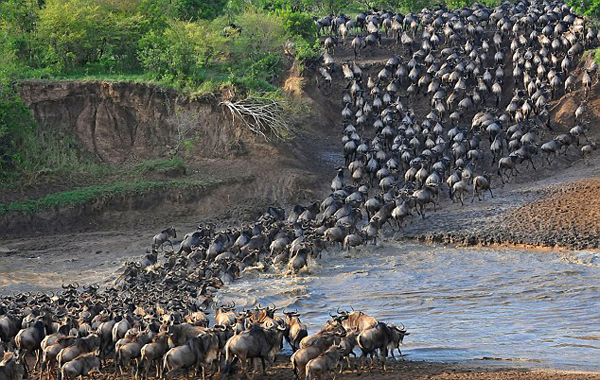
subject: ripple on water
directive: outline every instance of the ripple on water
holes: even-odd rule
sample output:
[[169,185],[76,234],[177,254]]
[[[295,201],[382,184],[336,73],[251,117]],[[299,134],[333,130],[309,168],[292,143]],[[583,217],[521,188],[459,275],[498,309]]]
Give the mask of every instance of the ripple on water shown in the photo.
[[[564,253],[501,249],[462,249],[405,244],[389,243],[376,247],[366,247],[341,258],[341,252],[324,253],[322,262],[311,269],[312,275],[300,277],[287,277],[262,275],[241,279],[217,295],[223,300],[246,298],[245,305],[274,303],[282,307],[298,309],[303,315],[303,320],[312,331],[319,329],[337,307],[361,309],[384,321],[404,323],[412,333],[405,341],[404,353],[412,360],[462,361],[469,360],[497,360],[563,369],[600,370],[600,363],[589,359],[597,356],[600,349],[600,318],[596,312],[600,294],[600,276],[596,265],[582,265],[575,260],[566,260]],[[585,263],[594,262],[593,258],[585,256]]]

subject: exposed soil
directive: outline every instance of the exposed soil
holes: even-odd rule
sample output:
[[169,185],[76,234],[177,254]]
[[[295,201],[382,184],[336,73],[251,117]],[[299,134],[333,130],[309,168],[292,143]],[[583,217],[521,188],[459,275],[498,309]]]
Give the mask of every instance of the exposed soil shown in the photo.
[[[326,190],[332,168],[341,156],[338,147],[329,130],[336,114],[326,107],[315,106],[329,102],[332,109],[336,103],[316,91],[308,92],[298,99],[309,112],[303,114],[295,132],[295,138],[288,142],[268,142],[236,123],[216,99],[195,99],[147,84],[91,82],[28,82],[21,84],[20,94],[42,129],[65,128],[73,132],[84,149],[100,160],[116,168],[127,168],[142,160],[170,157],[178,143],[181,124],[194,127],[187,137],[195,142],[185,152],[186,173],[174,173],[165,179],[202,179],[225,180],[226,184],[199,190],[175,189],[172,193],[154,192],[130,195],[127,200],[116,197],[95,200],[87,204],[28,215],[12,213],[0,217],[0,236],[9,238],[33,234],[114,229],[129,229],[135,227],[161,228],[165,220],[170,223],[174,220],[194,224],[201,219],[226,219],[236,224],[254,217],[270,204],[287,205],[298,202],[306,202],[321,198]],[[30,188],[0,189],[0,203],[39,198],[49,193],[91,185],[88,180],[44,184]],[[301,81],[293,67],[289,79]],[[94,178],[94,184],[103,183],[112,179]],[[156,180],[150,172],[144,180]]]
[[[366,378],[376,380],[403,380],[426,379],[460,380],[475,379],[485,380],[489,379],[544,380],[559,380],[600,379],[600,374],[587,372],[561,371],[542,369],[531,369],[515,367],[508,365],[488,365],[449,363],[437,363],[418,361],[399,361],[387,360],[385,373],[380,367],[369,367],[367,372],[354,369],[350,370],[344,370],[341,374],[337,374],[336,378],[347,379],[355,379]],[[276,360],[275,365],[267,369],[266,375],[259,370],[255,372],[253,378],[257,380],[280,380],[293,378],[292,368],[288,356],[279,356]],[[109,364],[109,368],[103,369],[101,378],[108,380],[116,380],[126,378],[126,375],[120,376],[113,371],[113,367]],[[181,373],[169,376],[170,379],[187,379],[196,377],[185,376]],[[236,379],[247,379],[239,371],[238,374],[230,377]],[[155,370],[150,370],[152,376]],[[37,377],[34,372],[33,377]],[[34,363],[31,361],[32,368]]]

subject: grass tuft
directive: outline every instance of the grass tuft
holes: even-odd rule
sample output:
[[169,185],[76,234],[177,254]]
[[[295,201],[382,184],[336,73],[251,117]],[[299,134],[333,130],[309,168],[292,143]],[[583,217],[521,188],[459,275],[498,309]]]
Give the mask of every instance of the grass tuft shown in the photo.
[[166,173],[169,172],[185,172],[186,167],[181,159],[175,158],[170,159],[159,159],[146,161],[136,166],[136,171],[140,174],[146,174],[150,172]]
[[70,207],[87,203],[97,199],[106,199],[118,195],[129,195],[133,194],[159,190],[174,189],[206,188],[225,183],[229,180],[226,179],[209,179],[205,180],[188,180],[154,181],[124,182],[110,184],[85,187],[73,190],[51,193],[41,198],[9,203],[11,204],[0,204],[0,216],[12,212],[27,214],[32,214],[38,212],[53,210],[63,207]]

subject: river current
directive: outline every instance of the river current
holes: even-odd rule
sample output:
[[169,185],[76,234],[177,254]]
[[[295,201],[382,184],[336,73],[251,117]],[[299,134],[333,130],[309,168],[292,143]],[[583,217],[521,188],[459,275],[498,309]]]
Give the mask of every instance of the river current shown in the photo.
[[[299,311],[310,332],[316,332],[337,308],[362,310],[381,321],[398,324],[403,323],[411,334],[405,338],[403,353],[406,359],[449,362],[487,361],[508,364],[569,370],[600,371],[600,252],[582,252],[576,253],[521,249],[454,248],[387,241],[376,247],[372,245],[349,252],[337,250],[324,251],[322,259],[309,263],[310,272],[295,276],[287,276],[272,272],[246,271],[241,278],[220,290],[216,296],[218,303],[235,301],[238,308],[275,304],[279,307]],[[0,261],[0,293],[29,290],[56,290],[56,284],[61,282],[100,283],[115,278],[125,257],[105,252],[77,259],[59,252],[48,252],[42,255],[2,257]]]
[[567,370],[600,371],[600,259],[598,254],[584,252],[575,254],[530,250],[469,248],[464,249],[397,243],[387,243],[380,247],[369,247],[346,254],[341,252],[323,253],[323,259],[310,266],[311,273],[298,276],[286,276],[270,273],[249,273],[219,293],[219,302],[235,300],[238,306],[248,306],[273,304],[300,312],[310,331],[316,332],[337,308],[362,310],[384,322],[403,323],[411,334],[405,338],[403,353],[406,359],[449,362],[460,361],[492,361],[532,367],[543,367]]

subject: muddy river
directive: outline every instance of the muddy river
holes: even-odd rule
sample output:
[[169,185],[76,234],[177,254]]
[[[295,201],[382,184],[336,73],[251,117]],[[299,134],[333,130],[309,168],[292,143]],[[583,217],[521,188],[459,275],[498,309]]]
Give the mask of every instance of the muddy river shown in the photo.
[[[600,371],[600,253],[587,252],[571,253],[506,249],[461,249],[388,242],[377,248],[370,247],[348,253],[338,251],[324,252],[322,260],[311,264],[311,273],[290,277],[270,273],[246,272],[243,277],[216,295],[219,302],[235,301],[239,307],[271,303],[300,311],[311,332],[318,329],[337,307],[361,309],[385,322],[402,322],[412,334],[405,339],[403,352],[408,360],[447,361],[488,361],[533,367],[579,370]],[[114,277],[115,269],[130,255],[124,254],[110,254],[110,247],[104,251],[90,252],[87,260],[72,259],[78,255],[46,252],[42,255],[0,256],[0,294],[18,290],[48,290],[61,281],[101,282]],[[67,275],[57,274],[75,266],[78,272]]]
[[403,323],[412,334],[405,339],[403,352],[408,360],[447,361],[487,360],[531,367],[600,371],[600,255],[592,253],[567,254],[542,251],[483,249],[462,249],[393,243],[376,249],[368,248],[343,256],[325,253],[322,261],[313,266],[310,276],[284,277],[272,274],[253,274],[233,284],[219,296],[222,301],[245,299],[245,305],[273,303],[300,311],[310,330],[318,329],[337,307],[361,309],[383,321]]

